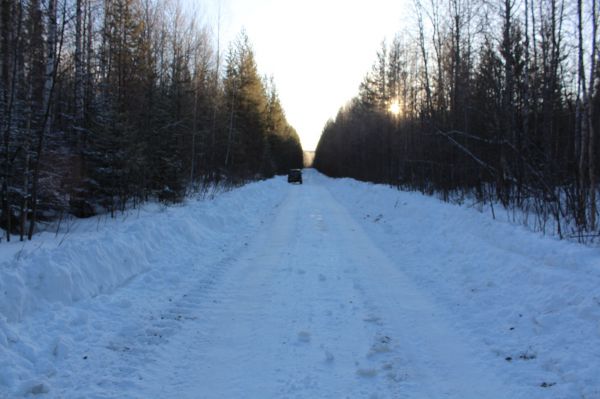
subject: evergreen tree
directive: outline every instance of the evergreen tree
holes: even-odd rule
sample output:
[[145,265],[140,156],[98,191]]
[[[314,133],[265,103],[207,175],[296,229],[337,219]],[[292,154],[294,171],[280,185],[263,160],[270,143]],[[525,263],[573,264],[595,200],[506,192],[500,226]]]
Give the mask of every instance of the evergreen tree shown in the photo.
[[286,120],[278,97],[260,77],[248,37],[244,34],[233,44],[225,75],[221,77],[219,52],[213,45],[209,30],[184,14],[178,5],[155,0],[22,0],[16,1],[0,0],[0,129],[2,140],[2,155],[0,160],[1,208],[0,224],[9,240],[10,233],[33,234],[40,221],[50,221],[68,214],[83,217],[106,211],[111,214],[149,199],[171,202],[179,201],[191,190],[211,184],[234,184],[283,172],[289,167],[302,165],[302,150],[296,133]]

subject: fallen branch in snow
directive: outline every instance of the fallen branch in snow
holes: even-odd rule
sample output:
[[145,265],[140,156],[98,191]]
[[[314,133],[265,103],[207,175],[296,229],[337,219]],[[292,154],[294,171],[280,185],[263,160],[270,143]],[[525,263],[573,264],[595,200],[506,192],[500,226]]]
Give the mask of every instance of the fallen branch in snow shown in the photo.
[[436,127],[435,126],[436,134],[440,135],[446,138],[454,145],[470,157],[477,163],[485,169],[486,169],[495,176],[497,175],[496,169],[482,160],[474,154],[467,148],[452,137],[451,134],[447,133]]

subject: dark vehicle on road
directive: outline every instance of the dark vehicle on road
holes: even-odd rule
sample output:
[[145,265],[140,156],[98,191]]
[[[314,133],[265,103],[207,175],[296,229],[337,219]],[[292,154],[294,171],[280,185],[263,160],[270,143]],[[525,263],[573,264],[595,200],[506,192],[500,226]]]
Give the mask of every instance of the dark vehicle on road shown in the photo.
[[302,171],[299,169],[291,169],[288,174],[288,183],[297,183],[302,184]]

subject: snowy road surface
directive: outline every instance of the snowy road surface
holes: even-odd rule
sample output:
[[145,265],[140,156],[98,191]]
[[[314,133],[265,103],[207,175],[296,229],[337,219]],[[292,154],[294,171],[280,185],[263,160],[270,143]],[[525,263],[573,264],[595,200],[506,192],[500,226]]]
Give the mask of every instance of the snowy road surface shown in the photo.
[[[349,181],[335,182],[308,170],[304,185],[288,186],[281,180],[262,187],[265,207],[255,209],[254,223],[227,236],[235,241],[215,252],[206,250],[206,240],[187,242],[185,251],[175,247],[169,254],[155,255],[154,263],[169,263],[142,274],[112,292],[61,306],[6,324],[8,354],[30,354],[13,373],[0,371],[0,379],[5,379],[6,398],[19,395],[54,398],[599,398],[597,372],[600,368],[597,345],[600,335],[597,251],[540,237],[509,225],[488,221],[487,228],[469,232],[470,215],[480,224],[488,217],[427,198]],[[403,208],[398,220],[407,219],[405,227],[379,212],[380,195],[393,199],[389,212]],[[546,257],[552,247],[573,261],[567,267],[543,264],[562,261],[560,255]],[[559,284],[569,284],[573,291],[561,296]],[[416,207],[439,219],[436,227]],[[369,198],[355,187],[369,186]],[[531,254],[517,242],[531,245]],[[517,268],[532,269],[518,276]],[[30,378],[22,381],[28,366]],[[504,237],[511,230],[516,237]]]
[[435,305],[411,283],[375,245],[348,213],[329,193],[326,188],[309,180],[301,187],[294,187],[267,226],[250,242],[247,250],[228,266],[230,270],[213,294],[193,302],[198,306],[194,314],[198,321],[174,338],[161,358],[150,367],[149,383],[141,396],[150,397],[157,391],[162,397],[259,398],[304,397],[400,397],[411,392],[420,392],[420,396],[435,398],[452,397],[461,398],[510,397],[503,381],[476,361],[471,344],[454,332]]

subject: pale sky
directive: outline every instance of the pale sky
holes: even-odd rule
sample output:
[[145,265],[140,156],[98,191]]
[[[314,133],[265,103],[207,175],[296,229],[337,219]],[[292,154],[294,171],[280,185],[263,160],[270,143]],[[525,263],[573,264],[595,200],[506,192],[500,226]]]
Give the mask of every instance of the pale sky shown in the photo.
[[218,9],[221,8],[221,49],[224,54],[229,43],[244,27],[253,46],[260,74],[273,76],[288,120],[297,130],[305,150],[314,150],[326,121],[335,116],[339,108],[358,93],[358,86],[375,61],[377,51],[384,37],[390,40],[409,23],[412,10],[412,0],[278,0],[186,0],[201,11],[216,33]]

